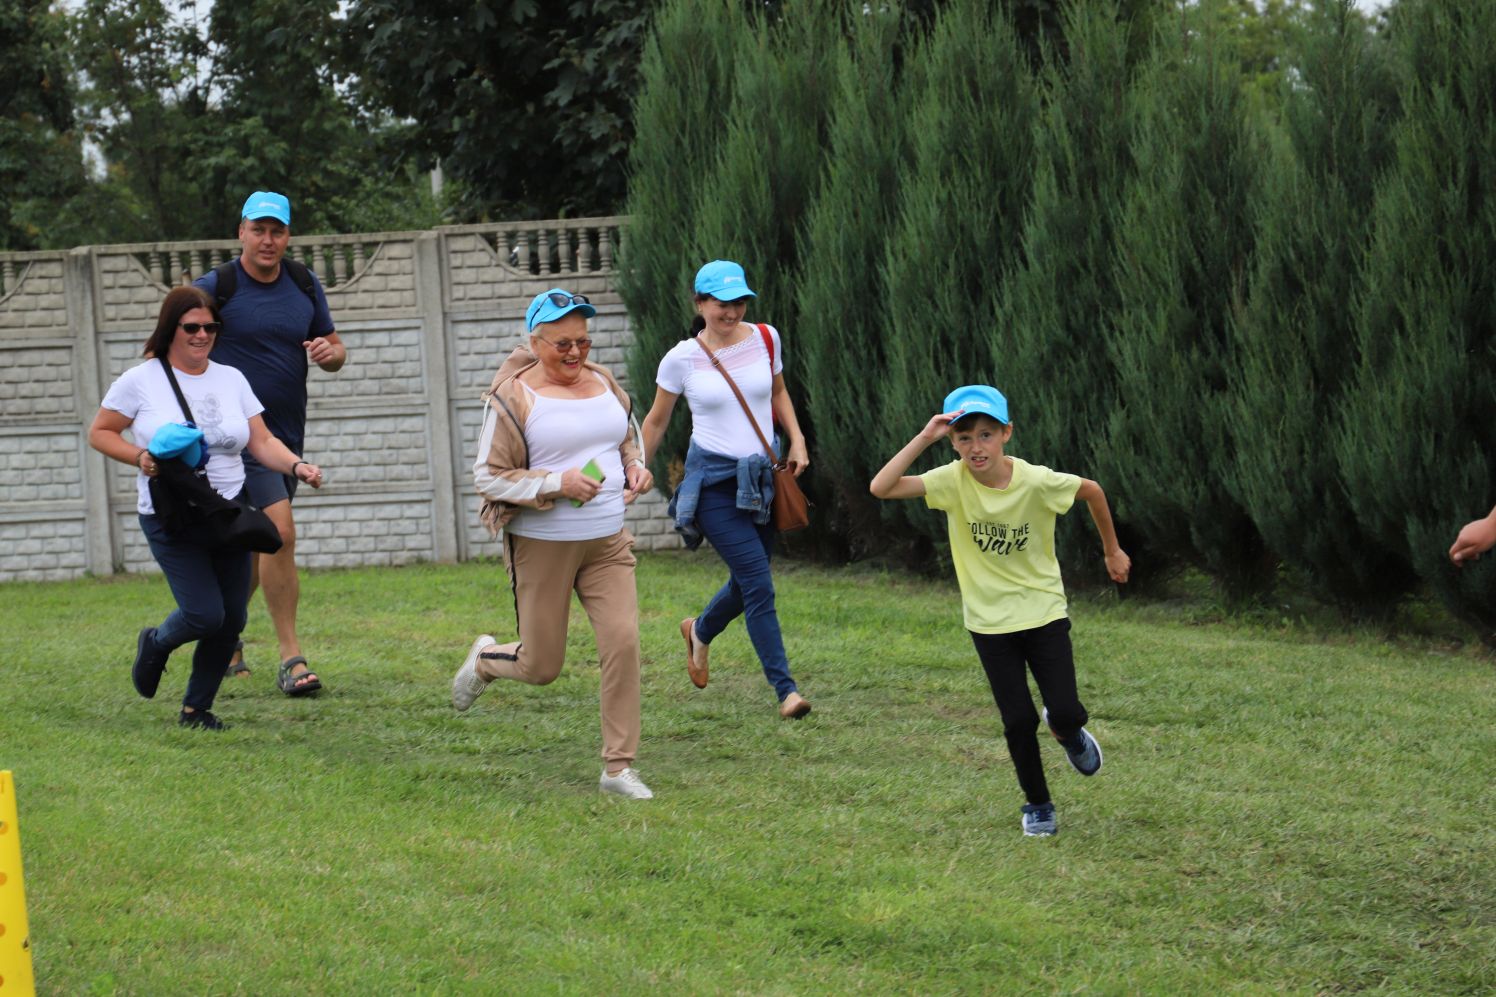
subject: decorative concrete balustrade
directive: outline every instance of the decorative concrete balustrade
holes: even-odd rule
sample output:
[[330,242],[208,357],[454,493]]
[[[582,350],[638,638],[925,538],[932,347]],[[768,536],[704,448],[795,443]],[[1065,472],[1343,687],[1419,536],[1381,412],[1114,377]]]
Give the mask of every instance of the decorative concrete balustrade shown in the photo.
[[[303,488],[298,497],[298,559],[310,567],[398,564],[421,560],[450,561],[500,553],[478,522],[470,471],[483,412],[479,397],[503,357],[523,340],[523,311],[532,295],[556,285],[587,295],[599,311],[591,323],[592,359],[609,366],[628,388],[624,359],[630,337],[629,320],[613,285],[621,218],[446,227],[434,231],[293,237],[291,254],[317,272],[351,359],[337,375],[311,369],[307,457],[325,465],[328,484],[319,492]],[[139,358],[166,291],[237,255],[236,241],[89,246],[68,252],[0,254],[0,581],[67,578],[81,574],[156,570],[135,519],[134,472],[90,450],[85,432],[108,385]],[[643,548],[677,547],[658,492],[635,502],[626,520]],[[653,393],[647,386],[633,393],[647,403]]]

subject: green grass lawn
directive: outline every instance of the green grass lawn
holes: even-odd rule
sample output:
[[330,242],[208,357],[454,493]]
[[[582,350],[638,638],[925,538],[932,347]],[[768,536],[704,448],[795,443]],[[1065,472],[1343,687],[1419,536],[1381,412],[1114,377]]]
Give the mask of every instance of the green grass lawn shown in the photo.
[[274,643],[258,599],[246,634],[253,677],[227,682],[215,710],[234,726],[219,736],[174,725],[189,660],[174,661],[156,701],[139,700],[128,679],[136,629],[159,620],[171,603],[159,576],[2,587],[0,766],[16,773],[35,973],[41,994],[754,993],[1490,993],[1496,973],[1496,667],[1479,653],[1396,646],[1369,634],[1212,622],[1138,603],[1078,599],[1072,608],[1081,689],[1107,764],[1094,780],[1074,774],[1049,740],[1044,755],[1062,826],[1055,839],[1025,839],[1018,829],[1021,798],[953,587],[862,569],[782,568],[778,598],[794,672],[816,711],[802,723],[781,722],[740,624],[713,645],[711,687],[697,692],[686,679],[677,628],[724,575],[706,552],[641,556],[645,731],[638,767],[657,797],[641,803],[601,796],[595,647],[576,607],[567,670],[548,688],[498,683],[464,716],[449,707],[449,680],[475,633],[512,630],[512,601],[497,563],[320,573],[304,578],[301,625],[307,653],[329,687],[318,700],[288,700],[274,689]]

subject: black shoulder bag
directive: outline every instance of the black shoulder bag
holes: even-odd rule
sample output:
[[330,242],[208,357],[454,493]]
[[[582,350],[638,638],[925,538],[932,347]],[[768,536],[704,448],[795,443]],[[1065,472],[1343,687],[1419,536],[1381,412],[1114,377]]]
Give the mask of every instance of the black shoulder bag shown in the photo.
[[[226,499],[213,488],[204,469],[190,467],[181,457],[157,459],[157,475],[148,479],[148,489],[156,514],[169,535],[214,550],[240,550],[274,554],[283,545],[278,529],[264,512],[244,501]],[[194,418],[168,361],[163,356],[160,360],[188,425],[196,427]]]

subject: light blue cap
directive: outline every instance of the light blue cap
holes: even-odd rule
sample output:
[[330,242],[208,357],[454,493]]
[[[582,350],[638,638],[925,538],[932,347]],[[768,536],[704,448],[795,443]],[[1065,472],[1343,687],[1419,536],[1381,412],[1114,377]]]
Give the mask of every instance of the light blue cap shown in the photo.
[[968,415],[977,414],[986,414],[1004,425],[1009,424],[1008,405],[1006,398],[995,388],[985,385],[967,385],[955,389],[945,397],[941,410],[948,413],[959,410],[963,413],[953,423]]
[[289,201],[283,194],[266,191],[256,191],[246,199],[241,214],[242,219],[254,220],[264,218],[273,218],[288,226],[291,220],[291,211]]
[[179,457],[190,467],[196,468],[205,463],[204,434],[194,426],[182,423],[167,423],[159,428],[153,435],[148,449],[153,456],[164,459]]
[[721,301],[733,301],[746,297],[756,297],[756,293],[747,286],[744,270],[738,263],[726,260],[714,260],[702,266],[697,272],[694,283],[694,289],[697,294],[708,295]]
[[533,331],[537,325],[554,321],[573,311],[580,311],[586,317],[593,317],[597,312],[585,296],[577,295],[560,288],[553,288],[535,296],[526,311],[526,321],[527,331]]

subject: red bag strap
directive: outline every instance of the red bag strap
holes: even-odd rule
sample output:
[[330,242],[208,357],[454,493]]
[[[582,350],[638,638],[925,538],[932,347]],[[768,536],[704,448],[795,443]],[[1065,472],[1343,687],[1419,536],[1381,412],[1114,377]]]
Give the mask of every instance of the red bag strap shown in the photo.
[[767,454],[771,464],[777,470],[782,466],[768,441],[759,427],[742,393],[718,358],[698,335],[693,339],[708,356],[712,364],[724,378],[740,404]]
[[768,325],[761,323],[757,323],[756,326],[764,342],[769,359],[771,374],[774,362],[774,349],[772,337]]

